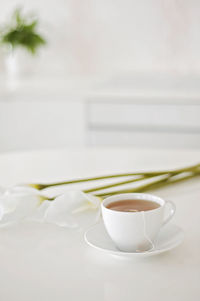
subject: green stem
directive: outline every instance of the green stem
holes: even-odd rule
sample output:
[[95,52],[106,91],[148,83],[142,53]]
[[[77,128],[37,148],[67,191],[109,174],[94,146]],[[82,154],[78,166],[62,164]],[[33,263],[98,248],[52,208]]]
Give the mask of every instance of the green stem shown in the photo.
[[[179,182],[182,182],[195,177],[198,176],[200,176],[200,172],[195,172],[197,173],[192,173],[188,175],[183,176],[179,178],[178,179],[176,175],[175,177],[175,175],[171,177],[168,181],[161,183],[157,183],[159,184],[152,185],[152,187],[149,187],[148,191],[149,190],[157,189],[159,188],[163,188],[164,186],[168,186],[172,184],[175,184]],[[178,175],[180,175],[179,173]]]
[[150,172],[141,172],[129,173],[125,173],[110,175],[95,177],[91,177],[87,178],[77,179],[66,181],[53,183],[43,184],[37,183],[39,184],[28,184],[28,186],[41,190],[46,188],[55,186],[71,184],[86,182],[90,181],[103,180],[108,179],[121,177],[138,176],[145,176],[150,177],[168,174],[175,174],[183,172],[192,171],[190,172],[195,171],[200,168],[200,163],[198,163],[198,164],[184,168],[174,170],[170,170]]
[[148,183],[143,184],[140,186],[129,189],[118,190],[116,191],[97,194],[95,194],[95,196],[102,197],[106,197],[112,195],[118,194],[125,193],[139,192],[143,190],[153,186],[155,184],[166,182],[172,175],[171,174],[167,174],[168,175],[164,175],[164,179],[162,175],[162,178],[161,178],[157,176],[155,177],[159,179],[156,179],[155,181]]
[[[195,172],[197,173],[192,173],[188,175],[187,175],[177,178],[177,175],[181,175],[181,173],[176,175],[172,174],[170,176],[170,174],[163,179],[160,179],[156,181],[136,187],[132,189],[120,190],[108,193],[100,194],[94,194],[97,196],[105,198],[106,197],[117,194],[124,193],[142,192],[144,191],[156,189],[173,184],[187,180],[196,176],[200,176],[200,172]],[[184,174],[183,172],[182,174]]]
[[41,202],[45,201],[46,200],[50,201],[54,201],[56,197],[51,198],[43,195],[40,195],[39,198]]
[[119,182],[106,185],[100,186],[93,188],[84,190],[83,192],[88,193],[94,192],[97,191],[106,189],[111,188],[118,186],[127,184],[135,182],[144,180],[150,177],[145,176],[141,176],[141,177],[128,180]]
[[[106,197],[111,196],[117,194],[124,193],[143,192],[152,190],[162,188],[165,186],[169,186],[169,185],[184,181],[200,175],[200,171],[192,173],[188,175],[184,175],[185,173],[170,174],[166,175],[160,179],[160,178],[155,181],[131,189],[127,189],[110,192],[106,193],[96,194],[93,195],[100,197],[102,200]],[[50,198],[42,196],[39,197],[41,197],[41,201],[46,200],[52,201],[57,197]],[[113,184],[115,185],[109,185],[111,186],[106,188],[109,188],[114,187],[118,185],[122,185],[127,183],[128,181],[124,181],[124,182]],[[86,190],[83,192],[87,193],[91,192],[95,192],[97,190],[91,189],[90,190]],[[136,179],[133,179],[132,182],[135,182]],[[143,180],[147,179],[148,178],[143,178]],[[158,179],[158,176],[154,177]],[[131,183],[130,179],[129,183]]]

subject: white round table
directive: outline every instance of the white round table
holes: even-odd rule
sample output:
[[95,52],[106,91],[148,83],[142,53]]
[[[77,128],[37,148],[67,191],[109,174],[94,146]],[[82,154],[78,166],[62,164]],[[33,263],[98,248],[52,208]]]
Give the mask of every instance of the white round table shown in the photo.
[[[54,225],[29,222],[24,222],[14,226],[8,226],[0,229],[0,301],[56,301],[77,300],[98,301],[102,300],[111,301],[133,300],[176,301],[200,300],[200,294],[200,205],[200,188],[199,177],[188,181],[158,190],[155,194],[174,201],[177,207],[177,212],[173,221],[185,231],[185,238],[184,243],[175,249],[161,255],[138,260],[127,260],[113,257],[91,248],[84,242],[82,230],[72,230],[58,227]],[[42,182],[62,180],[78,177],[98,175],[129,171],[174,168],[190,165],[200,161],[200,151],[141,150],[137,149],[78,149],[50,150],[0,154],[0,185],[4,186],[25,182]]]

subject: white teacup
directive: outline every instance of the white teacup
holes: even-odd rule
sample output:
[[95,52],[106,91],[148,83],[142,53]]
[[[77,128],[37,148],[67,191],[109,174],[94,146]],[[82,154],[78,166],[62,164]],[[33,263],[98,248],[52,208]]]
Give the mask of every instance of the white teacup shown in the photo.
[[[157,235],[162,226],[169,222],[173,216],[176,210],[175,206],[172,202],[166,201],[159,197],[153,195],[142,193],[126,193],[112,196],[105,199],[102,203],[101,207],[102,211],[102,215],[105,227],[109,235],[118,249],[122,251],[130,252],[145,251],[153,248],[155,241]],[[113,202],[127,200],[132,200],[144,200],[158,203],[159,207],[155,209],[146,211],[130,212],[118,211],[105,207],[109,204]],[[167,218],[165,212],[168,205],[170,208]]]

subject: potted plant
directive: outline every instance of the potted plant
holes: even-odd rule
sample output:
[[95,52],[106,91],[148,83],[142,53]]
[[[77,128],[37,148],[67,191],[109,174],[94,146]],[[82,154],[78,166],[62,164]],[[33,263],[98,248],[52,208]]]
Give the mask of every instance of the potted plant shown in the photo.
[[4,49],[6,53],[6,58],[5,62],[6,64],[6,68],[8,75],[13,76],[19,75],[21,69],[23,69],[21,65],[19,60],[20,56],[22,57],[28,53],[28,54],[33,56],[37,54],[39,48],[46,44],[46,40],[38,33],[37,29],[38,25],[38,21],[35,17],[29,16],[24,16],[21,11],[21,9],[16,9],[13,14],[10,23],[6,25],[1,29],[0,34],[0,44]]

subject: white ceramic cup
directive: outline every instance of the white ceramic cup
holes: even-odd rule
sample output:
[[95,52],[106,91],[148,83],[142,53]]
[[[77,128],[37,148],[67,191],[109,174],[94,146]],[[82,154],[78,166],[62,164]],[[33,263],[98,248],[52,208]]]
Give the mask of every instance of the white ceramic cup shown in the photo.
[[[175,213],[176,208],[172,202],[166,201],[159,197],[153,195],[142,193],[126,193],[112,196],[105,199],[104,200],[101,205],[103,221],[106,229],[110,237],[113,241],[117,248],[121,250],[121,251],[130,252],[146,251],[153,248],[158,233],[162,226],[169,222]],[[113,202],[127,200],[132,200],[130,199],[139,200],[143,200],[156,202],[160,205],[158,208],[151,210],[146,211],[130,212],[126,212],[113,210],[106,207],[109,204]]]

